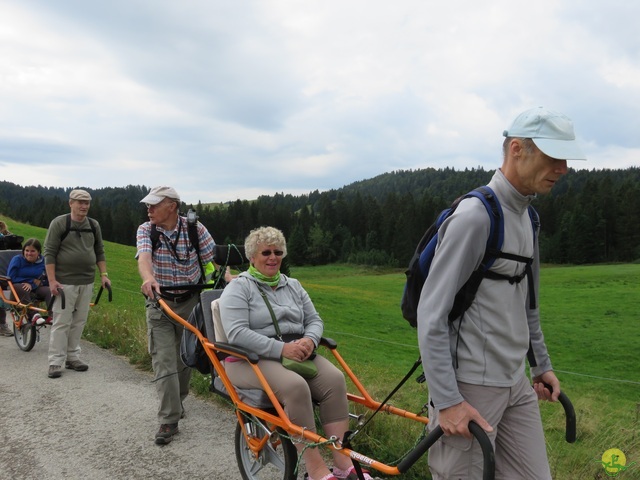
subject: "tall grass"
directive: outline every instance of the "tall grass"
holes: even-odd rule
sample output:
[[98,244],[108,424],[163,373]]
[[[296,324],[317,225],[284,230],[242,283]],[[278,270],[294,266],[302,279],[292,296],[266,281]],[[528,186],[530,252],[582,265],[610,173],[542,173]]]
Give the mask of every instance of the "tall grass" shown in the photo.
[[[574,403],[578,420],[578,440],[571,445],[564,442],[564,414],[559,404],[541,403],[549,457],[555,479],[586,479],[607,478],[599,462],[606,449],[617,448],[624,452],[629,462],[640,462],[640,363],[637,358],[640,341],[640,315],[637,310],[640,287],[640,265],[601,265],[581,267],[543,267],[541,274],[541,311],[546,341],[563,388]],[[404,281],[402,272],[341,265],[294,268],[291,273],[304,284],[325,322],[325,335],[338,341],[340,352],[373,396],[381,400],[400,380],[419,355],[415,332],[400,315],[399,303]],[[142,368],[151,368],[146,348],[146,329],[134,248],[107,243],[107,262],[114,293],[113,303],[107,303],[105,296],[93,309],[85,331],[85,338],[128,358]],[[381,414],[356,437],[355,446],[370,456],[388,463],[399,460],[413,445],[421,435],[421,428],[409,421]],[[411,379],[391,400],[393,404],[418,413],[427,401],[427,387]],[[44,229],[14,223],[0,216],[15,234],[44,239]],[[415,479],[429,478],[424,459],[402,478]],[[209,380],[196,373],[192,381],[194,389],[205,395]],[[640,464],[621,474],[618,478],[640,478]]]

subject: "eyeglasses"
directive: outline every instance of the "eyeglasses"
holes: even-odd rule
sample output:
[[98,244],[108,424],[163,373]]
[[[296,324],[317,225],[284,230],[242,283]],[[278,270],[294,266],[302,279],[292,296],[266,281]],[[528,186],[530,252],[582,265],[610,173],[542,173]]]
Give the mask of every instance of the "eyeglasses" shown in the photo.
[[279,257],[283,256],[284,252],[281,250],[265,250],[261,252],[260,252],[262,256],[267,257],[271,256],[273,254],[278,257]]

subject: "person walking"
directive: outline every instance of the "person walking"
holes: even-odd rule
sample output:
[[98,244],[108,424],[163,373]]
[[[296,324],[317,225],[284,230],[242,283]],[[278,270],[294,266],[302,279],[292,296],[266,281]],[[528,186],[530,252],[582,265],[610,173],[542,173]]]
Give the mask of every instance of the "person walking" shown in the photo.
[[147,208],[149,220],[138,227],[136,256],[142,283],[141,290],[145,297],[146,317],[149,346],[159,402],[158,417],[160,427],[155,436],[155,444],[167,445],[179,431],[178,422],[184,415],[183,401],[188,396],[191,370],[181,362],[180,345],[184,328],[164,313],[155,300],[156,295],[162,297],[177,315],[187,318],[199,299],[198,291],[189,290],[161,292],[160,286],[166,287],[201,283],[203,279],[203,265],[213,261],[215,244],[211,235],[201,222],[197,222],[198,247],[192,245],[189,237],[188,220],[179,214],[180,198],[174,187],[160,186],[154,188],[141,201]]
[[44,241],[44,250],[45,266],[51,294],[57,296],[64,291],[65,307],[58,300],[53,303],[53,323],[50,335],[48,358],[49,367],[48,374],[49,378],[59,378],[62,374],[62,366],[78,372],[88,371],[89,366],[78,358],[81,352],[80,341],[87,319],[95,280],[96,266],[98,267],[102,286],[106,287],[112,285],[108,277],[104,248],[100,226],[97,221],[88,217],[92,197],[86,190],[75,189],[70,192],[69,199],[70,213],[56,217],[51,222]]
[[[488,185],[494,192],[502,208],[504,219],[504,240],[502,252],[530,259],[531,281],[503,281],[504,278],[524,278],[526,265],[506,258],[498,258],[490,269],[491,275],[482,280],[472,304],[460,318],[448,320],[455,295],[482,261],[490,231],[490,223],[484,204],[477,198],[465,198],[439,229],[437,249],[421,294],[417,315],[419,345],[429,391],[431,428],[440,425],[446,435],[429,450],[429,466],[434,480],[482,478],[482,454],[478,443],[473,440],[468,428],[469,421],[474,421],[487,432],[495,450],[496,478],[550,480],[551,476],[537,399],[557,401],[560,391],[560,383],[553,371],[541,328],[538,305],[530,305],[530,299],[538,299],[539,267],[538,232],[534,232],[527,208],[537,195],[548,193],[567,170],[567,160],[585,160],[584,155],[576,142],[572,121],[565,115],[539,106],[521,113],[504,133],[503,162]],[[530,360],[533,389],[525,373],[525,360],[530,347]]]

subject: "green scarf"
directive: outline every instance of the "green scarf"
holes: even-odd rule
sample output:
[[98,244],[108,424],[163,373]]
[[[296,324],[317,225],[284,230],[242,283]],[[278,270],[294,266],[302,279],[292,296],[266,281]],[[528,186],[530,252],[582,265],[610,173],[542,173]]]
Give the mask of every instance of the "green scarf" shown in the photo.
[[272,287],[277,286],[279,282],[280,278],[280,271],[274,276],[268,277],[259,272],[253,265],[250,265],[248,269],[248,273],[255,278],[263,282]]

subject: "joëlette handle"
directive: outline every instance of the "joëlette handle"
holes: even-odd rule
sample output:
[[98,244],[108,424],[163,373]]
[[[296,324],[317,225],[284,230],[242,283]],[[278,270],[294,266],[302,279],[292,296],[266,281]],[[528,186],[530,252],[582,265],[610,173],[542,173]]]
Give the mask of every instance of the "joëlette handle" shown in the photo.
[[[565,438],[568,443],[574,443],[576,439],[576,419],[575,410],[570,400],[566,394],[561,390],[558,400],[562,405],[564,409],[566,418],[566,431]],[[553,392],[552,386],[544,382],[544,386],[551,392]]]
[[[495,456],[492,444],[485,432],[476,422],[472,421],[469,424],[469,430],[479,443],[483,454],[483,480],[493,480],[495,477]],[[427,451],[444,433],[441,427],[438,425],[398,464],[398,470],[403,474],[416,463]]]

